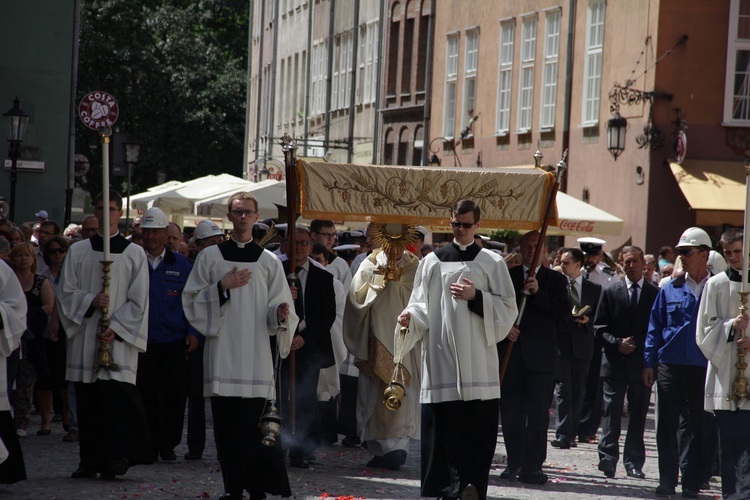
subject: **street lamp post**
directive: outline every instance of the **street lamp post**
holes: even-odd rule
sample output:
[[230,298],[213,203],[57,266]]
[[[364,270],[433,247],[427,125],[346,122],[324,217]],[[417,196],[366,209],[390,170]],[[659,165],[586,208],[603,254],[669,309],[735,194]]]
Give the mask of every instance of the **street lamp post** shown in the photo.
[[133,167],[138,162],[140,153],[141,143],[133,137],[128,135],[123,143],[125,151],[125,159],[127,166],[127,199],[125,231],[128,232],[129,225],[131,186],[131,179]]
[[11,162],[10,203],[9,218],[15,221],[15,192],[17,177],[17,162],[20,155],[20,144],[23,139],[29,118],[20,108],[19,101],[16,97],[12,108],[2,115],[6,118],[9,147],[9,155]]

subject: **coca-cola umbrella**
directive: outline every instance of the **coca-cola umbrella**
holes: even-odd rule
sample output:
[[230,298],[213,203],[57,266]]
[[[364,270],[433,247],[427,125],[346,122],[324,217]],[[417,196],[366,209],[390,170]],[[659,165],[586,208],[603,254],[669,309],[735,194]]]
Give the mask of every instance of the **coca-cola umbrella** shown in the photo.
[[558,214],[558,224],[554,226],[550,225],[547,234],[551,236],[565,236],[620,235],[623,227],[623,220],[605,211],[590,204],[577,199],[563,192],[558,192],[556,199]]

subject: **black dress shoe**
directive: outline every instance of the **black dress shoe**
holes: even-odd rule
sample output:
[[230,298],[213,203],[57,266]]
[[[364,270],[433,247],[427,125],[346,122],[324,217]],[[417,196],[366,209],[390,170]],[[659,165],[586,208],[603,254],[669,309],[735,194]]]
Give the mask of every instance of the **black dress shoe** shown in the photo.
[[601,460],[598,466],[598,470],[602,471],[607,478],[615,478],[615,468],[613,464],[609,461],[605,460]]
[[682,497],[685,498],[698,498],[700,497],[699,492],[694,490],[683,488],[682,491]]
[[92,469],[85,467],[81,466],[75,471],[71,475],[72,478],[80,479],[81,478],[92,478],[96,477],[97,473]]
[[522,471],[518,477],[518,481],[522,483],[528,484],[541,485],[545,484],[548,480],[548,476],[540,471],[524,472]]
[[129,465],[129,461],[125,457],[120,459],[111,461],[107,465],[105,469],[101,472],[101,477],[107,479],[105,476],[112,476],[110,479],[117,475],[124,475],[128,471]]
[[641,469],[635,468],[626,468],[626,472],[627,476],[640,479],[645,479],[646,475],[643,473]]
[[309,463],[304,460],[300,459],[296,459],[292,460],[290,458],[290,467],[295,468],[305,469],[309,469],[310,467]]
[[656,488],[655,493],[656,497],[667,497],[674,496],[675,494],[675,489],[666,486],[660,485]]
[[468,484],[463,490],[460,495],[460,500],[479,500],[479,493],[477,487],[472,484]]
[[509,480],[516,480],[520,471],[520,467],[507,467],[500,475],[501,480],[502,479]]
[[189,451],[184,455],[184,459],[187,460],[198,460],[202,459],[202,453],[193,452]]
[[160,451],[159,455],[160,455],[161,460],[166,461],[174,461],[177,459],[176,454],[173,449],[167,449]]
[[368,463],[367,461],[367,466],[369,467],[380,468],[385,466],[385,462],[384,457],[380,456],[374,456]]
[[240,500],[244,497],[242,493],[236,494],[229,493],[225,493],[219,497],[219,500]]
[[562,438],[558,438],[550,442],[551,446],[560,449],[567,449],[571,448],[571,443],[569,440]]
[[357,437],[346,437],[341,441],[341,445],[345,447],[352,447],[352,448],[360,446],[361,442],[361,440]]

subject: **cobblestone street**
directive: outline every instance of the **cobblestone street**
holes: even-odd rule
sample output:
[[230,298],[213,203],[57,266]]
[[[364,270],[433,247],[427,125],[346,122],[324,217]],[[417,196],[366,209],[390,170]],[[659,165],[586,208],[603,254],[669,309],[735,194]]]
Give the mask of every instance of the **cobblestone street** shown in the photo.
[[[223,492],[222,480],[216,456],[209,407],[207,406],[209,425],[206,451],[201,461],[186,461],[181,458],[188,449],[183,443],[176,449],[178,460],[134,467],[124,476],[113,481],[97,479],[71,479],[70,474],[78,465],[77,444],[62,442],[63,430],[59,423],[54,424],[52,435],[36,436],[40,416],[33,414],[29,436],[21,439],[28,476],[27,480],[13,485],[0,487],[0,496],[42,499],[79,499],[86,498],[103,499],[218,498]],[[648,479],[642,480],[628,478],[621,463],[614,479],[607,479],[597,469],[598,458],[595,444],[580,444],[575,449],[559,450],[550,446],[544,472],[550,476],[550,481],[542,487],[504,481],[498,477],[504,468],[505,456],[501,435],[496,450],[496,463],[491,473],[489,496],[494,499],[559,499],[652,498],[658,479],[653,410],[653,403],[647,424],[646,442],[648,458],[643,469]],[[319,450],[317,462],[309,470],[288,469],[294,499],[309,499],[345,497],[381,499],[419,499],[419,442],[413,444],[405,465],[397,472],[368,468],[365,464],[371,458],[366,450],[329,446]],[[720,498],[720,483],[713,481],[711,490],[702,492],[702,498]],[[548,439],[555,438],[552,430]]]

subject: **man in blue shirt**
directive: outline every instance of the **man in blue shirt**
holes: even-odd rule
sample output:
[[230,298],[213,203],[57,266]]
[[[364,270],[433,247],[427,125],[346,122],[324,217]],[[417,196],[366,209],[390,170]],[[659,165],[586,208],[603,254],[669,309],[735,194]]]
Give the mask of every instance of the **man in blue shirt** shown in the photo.
[[707,262],[712,242],[706,232],[693,226],[683,233],[676,248],[680,255],[685,275],[672,280],[661,289],[652,309],[645,346],[643,378],[644,384],[651,387],[656,380],[658,397],[657,445],[659,460],[659,485],[655,492],[657,496],[670,496],[675,494],[680,462],[677,433],[679,425],[680,408],[686,402],[689,408],[689,419],[692,435],[687,454],[687,465],[682,476],[682,497],[697,499],[702,480],[704,399],[704,385],[706,374],[707,361],[696,342],[696,325],[702,291],[710,275],[707,269]]
[[166,248],[169,222],[161,209],[155,207],[146,211],[142,219],[143,245],[147,255],[150,281],[149,292],[149,309],[147,350],[139,355],[139,367],[136,384],[141,394],[148,418],[154,449],[154,460],[175,461],[176,457],[174,449],[182,439],[185,405],[187,394],[187,375],[186,352],[194,351],[198,347],[197,333],[189,324],[184,313],[182,303],[182,292],[192,267],[185,256]]

